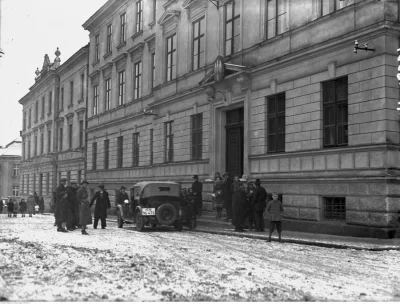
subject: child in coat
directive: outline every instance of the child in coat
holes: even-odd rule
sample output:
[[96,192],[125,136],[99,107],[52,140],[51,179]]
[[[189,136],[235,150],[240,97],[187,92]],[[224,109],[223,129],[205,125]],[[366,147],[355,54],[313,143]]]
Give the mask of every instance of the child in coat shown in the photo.
[[275,226],[276,226],[278,233],[279,238],[279,242],[281,242],[282,222],[283,213],[284,211],[282,203],[278,198],[278,194],[276,193],[272,193],[272,200],[268,202],[266,210],[269,214],[270,216],[270,220],[269,235],[268,242],[271,242],[271,236]]

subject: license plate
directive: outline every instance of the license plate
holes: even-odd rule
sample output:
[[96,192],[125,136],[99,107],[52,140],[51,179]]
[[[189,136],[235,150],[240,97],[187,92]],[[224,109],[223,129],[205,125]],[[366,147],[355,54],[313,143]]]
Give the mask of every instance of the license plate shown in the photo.
[[155,215],[155,208],[142,208],[142,215]]

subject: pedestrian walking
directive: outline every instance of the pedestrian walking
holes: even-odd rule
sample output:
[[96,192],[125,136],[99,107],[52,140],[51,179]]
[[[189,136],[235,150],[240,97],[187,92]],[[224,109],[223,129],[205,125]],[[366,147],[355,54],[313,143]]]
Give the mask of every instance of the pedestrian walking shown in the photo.
[[92,224],[92,219],[90,205],[90,204],[88,200],[89,193],[88,195],[87,187],[89,183],[85,180],[84,179],[81,183],[81,187],[78,189],[77,194],[77,199],[80,207],[79,208],[79,223],[81,230],[82,234],[87,235],[89,234],[86,231],[88,225]]
[[243,232],[244,230],[243,228],[245,216],[246,200],[246,196],[245,189],[241,182],[239,181],[239,177],[235,175],[234,179],[234,183],[232,185],[233,194],[232,197],[232,223],[235,227],[235,231],[238,232]]
[[34,193],[30,193],[27,200],[27,213],[29,214],[29,218],[30,216],[31,218],[34,211],[35,204],[35,200],[33,194]]
[[7,207],[8,217],[11,217],[9,218],[13,217],[14,207],[14,201],[13,203],[12,199],[9,199],[7,203]]
[[228,221],[233,218],[232,217],[232,191],[231,187],[232,183],[232,180],[229,173],[227,171],[223,176],[223,204],[227,214],[226,221]]
[[65,178],[61,178],[58,186],[56,190],[56,202],[55,215],[57,227],[57,231],[60,232],[69,232],[65,229],[66,227],[66,223],[68,219],[68,207],[67,194],[65,185],[67,181],[67,179]]
[[94,229],[97,229],[99,218],[101,221],[101,228],[105,230],[106,226],[107,210],[111,208],[108,192],[104,190],[104,186],[105,185],[101,184],[98,186],[98,190],[93,197],[90,202],[90,207],[92,207],[95,201],[96,203],[94,217],[94,223],[93,225]]
[[25,215],[27,208],[27,204],[25,200],[26,199],[21,199],[21,201],[19,203],[19,210],[21,214],[22,217],[25,217]]
[[68,231],[72,231],[76,229],[79,222],[79,213],[77,197],[77,183],[74,181],[72,181],[69,186],[66,187],[67,197],[67,203],[68,213],[67,222],[66,226]]
[[43,196],[41,196],[39,200],[39,213],[43,214],[44,212],[45,207],[44,200]]
[[18,212],[19,208],[19,204],[16,199],[12,199],[11,198],[9,199],[13,200],[14,205],[13,206],[13,216],[16,217],[17,217]]
[[40,199],[37,193],[38,192],[34,192],[35,206],[33,215],[34,213],[34,215],[39,212],[39,207]]
[[246,217],[248,225],[248,228],[252,231],[254,227],[254,205],[252,199],[254,191],[254,186],[253,182],[248,182],[246,190],[247,205],[246,206]]
[[202,214],[202,209],[203,205],[202,200],[202,184],[203,183],[199,182],[199,178],[198,175],[194,175],[193,178],[195,180],[192,184],[192,192],[194,197],[194,201],[196,206],[197,214],[200,217]]
[[265,231],[264,228],[264,219],[263,214],[266,207],[266,203],[267,193],[265,189],[261,185],[260,179],[256,179],[255,183],[255,188],[253,193],[252,200],[254,207],[254,216],[256,227],[256,231]]
[[223,185],[222,181],[220,177],[216,177],[214,184],[215,206],[217,212],[216,219],[218,219],[222,217],[223,199]]
[[268,242],[271,242],[271,238],[275,225],[278,232],[279,240],[279,242],[281,242],[282,222],[283,213],[284,211],[282,202],[278,199],[278,194],[276,193],[272,193],[272,200],[268,202],[266,209],[266,210],[269,214],[270,225],[269,230],[269,235]]

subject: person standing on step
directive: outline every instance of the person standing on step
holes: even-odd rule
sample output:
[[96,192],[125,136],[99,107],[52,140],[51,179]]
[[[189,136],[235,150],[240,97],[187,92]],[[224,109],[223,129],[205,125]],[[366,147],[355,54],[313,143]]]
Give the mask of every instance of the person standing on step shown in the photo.
[[249,181],[247,184],[246,194],[247,198],[246,212],[246,216],[248,223],[248,228],[252,231],[254,227],[254,207],[252,199],[254,191],[254,183]]
[[232,217],[232,191],[231,187],[232,183],[232,178],[231,180],[230,175],[227,171],[223,176],[223,204],[227,214],[226,221],[229,221]]
[[284,211],[282,202],[278,199],[278,194],[276,193],[272,193],[272,200],[268,202],[268,204],[266,208],[266,210],[269,214],[270,224],[269,231],[269,235],[268,242],[271,242],[271,237],[274,230],[274,226],[276,226],[278,233],[279,238],[279,242],[281,242],[282,222],[283,213]]
[[232,201],[232,223],[235,227],[235,232],[243,232],[244,228],[243,227],[245,218],[246,198],[245,188],[244,187],[240,181],[238,176],[235,176],[235,181],[232,185],[233,190]]
[[79,205],[79,223],[81,230],[82,234],[87,235],[89,234],[86,231],[86,226],[92,224],[92,218],[91,213],[90,204],[88,200],[89,195],[87,189],[87,187],[89,183],[85,180],[84,179],[81,183],[81,187],[78,189],[77,194],[77,198]]
[[256,227],[256,231],[265,231],[264,228],[264,218],[263,214],[266,207],[267,192],[266,191],[261,185],[260,179],[256,179],[255,183],[255,188],[253,193],[252,200],[254,207],[254,216]]
[[199,182],[199,178],[198,175],[194,175],[193,178],[195,180],[192,184],[192,190],[194,197],[194,202],[196,206],[197,214],[200,217],[202,214],[202,209],[203,205],[202,200],[202,184],[203,183]]
[[215,205],[217,213],[216,219],[218,219],[222,217],[223,199],[223,185],[222,181],[220,177],[216,177],[214,184],[214,185]]
[[30,193],[27,199],[27,212],[29,215],[29,217],[32,217],[33,212],[34,214],[35,201],[33,193]]
[[92,207],[95,201],[96,203],[94,217],[94,222],[93,226],[95,230],[97,227],[99,219],[101,220],[101,228],[105,230],[106,226],[107,210],[111,208],[108,192],[104,190],[104,186],[105,185],[101,184],[98,187],[99,191],[97,191],[93,197],[90,202],[90,207]]

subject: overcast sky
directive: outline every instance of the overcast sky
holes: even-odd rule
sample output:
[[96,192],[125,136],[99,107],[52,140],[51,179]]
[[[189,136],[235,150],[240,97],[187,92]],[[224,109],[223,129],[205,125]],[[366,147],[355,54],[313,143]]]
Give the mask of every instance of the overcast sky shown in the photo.
[[55,57],[54,53],[58,46],[61,53],[61,65],[65,61],[83,46],[89,42],[88,32],[83,29],[82,24],[102,6],[108,0],[1,0],[1,25],[0,46],[5,54],[0,60],[0,147],[19,137],[19,132],[22,128],[22,105],[18,104],[19,99],[29,92],[29,88],[34,84],[35,71],[38,66],[41,70],[45,54],[49,55],[52,63]]

